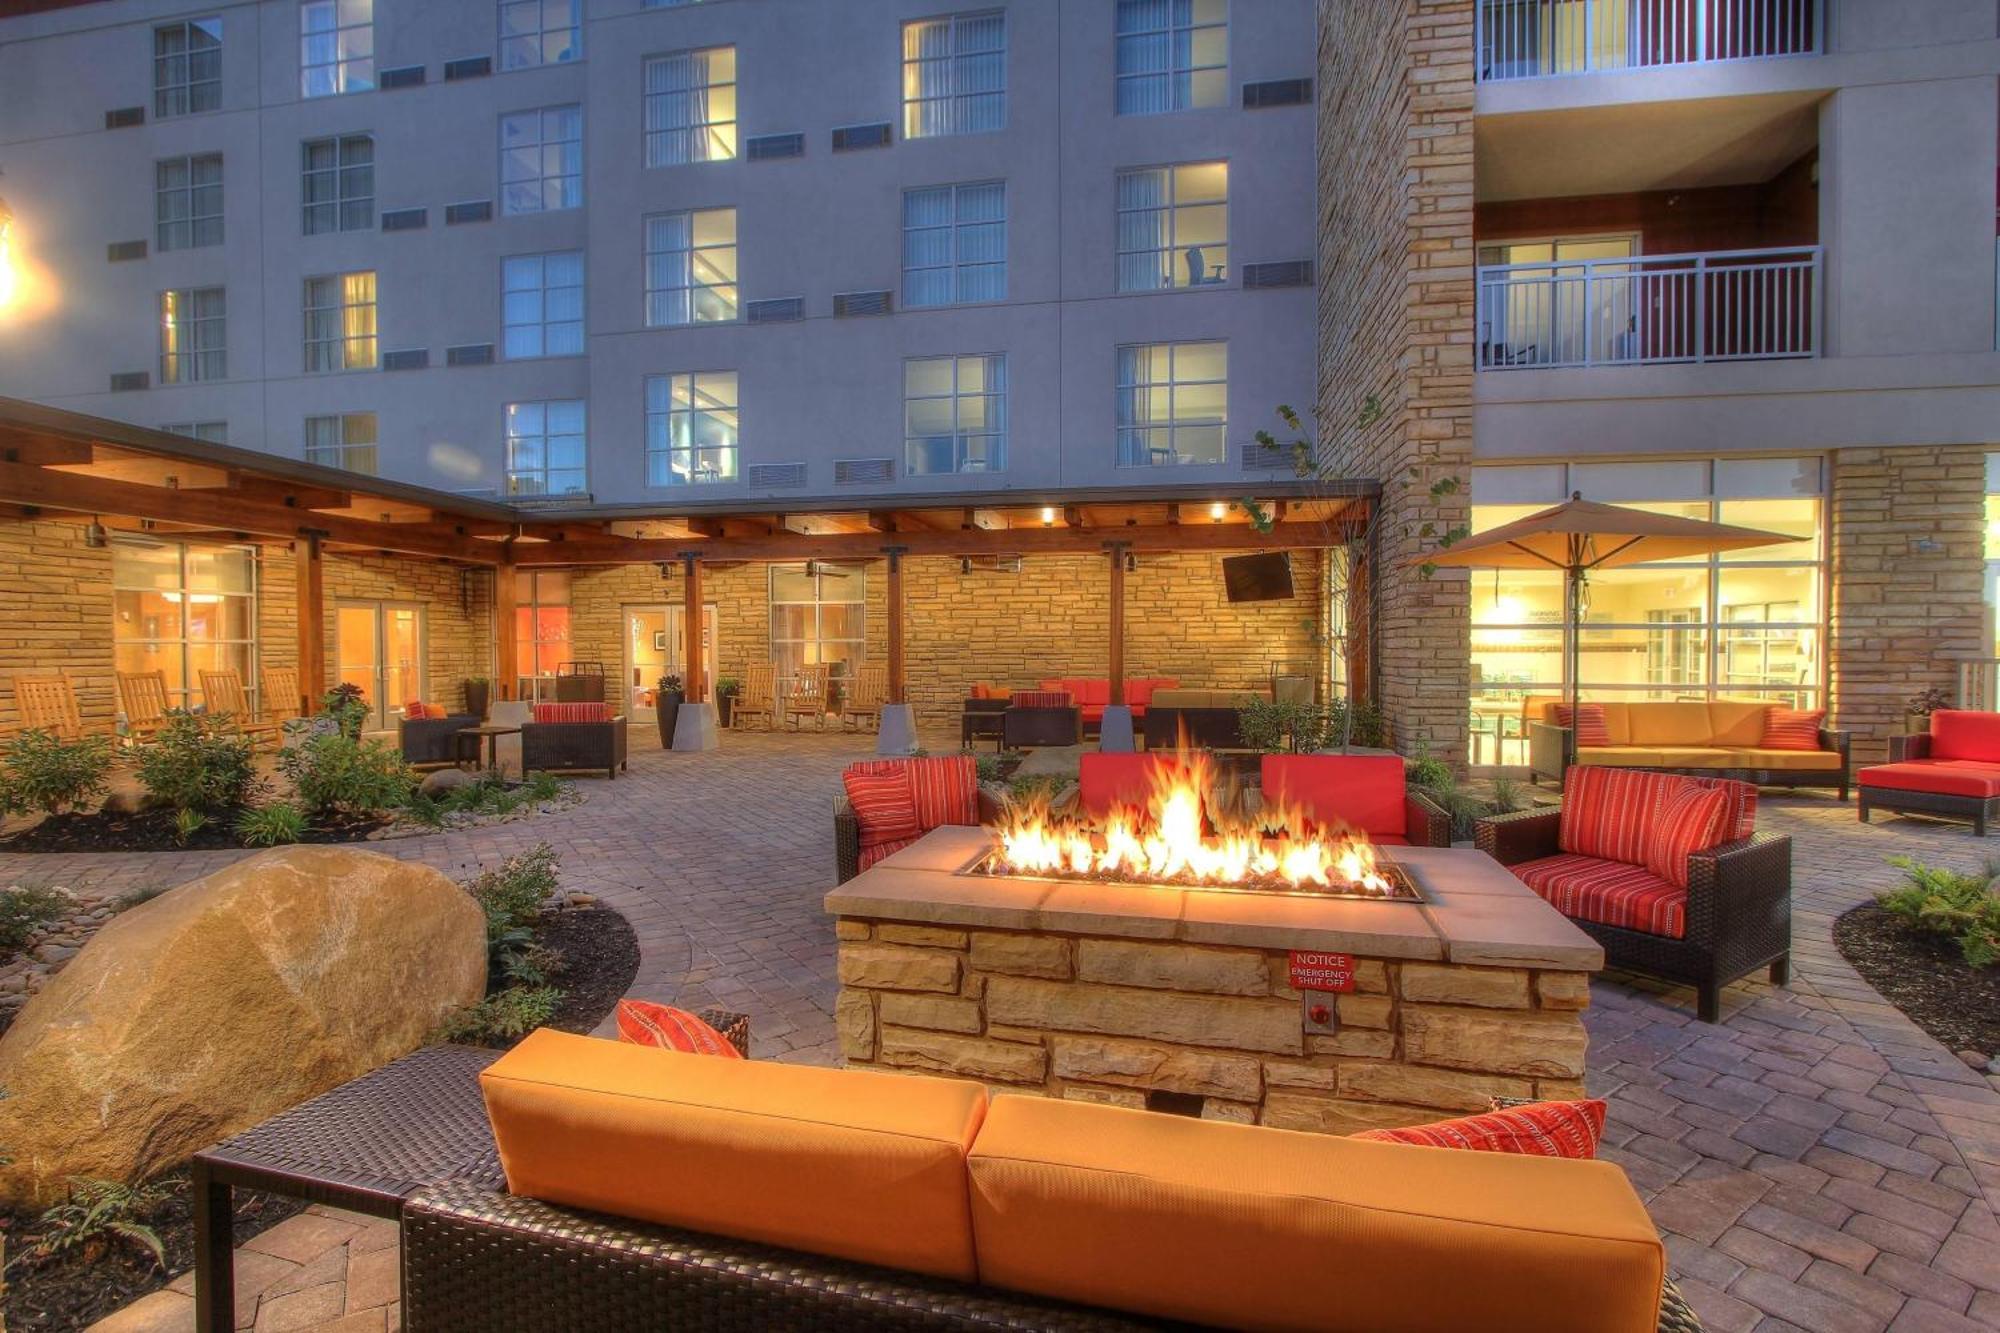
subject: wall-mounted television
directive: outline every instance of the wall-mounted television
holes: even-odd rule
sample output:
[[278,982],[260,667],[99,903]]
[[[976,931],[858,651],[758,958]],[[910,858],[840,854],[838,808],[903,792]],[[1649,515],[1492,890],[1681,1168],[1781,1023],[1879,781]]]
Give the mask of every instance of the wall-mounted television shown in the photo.
[[1291,599],[1294,594],[1290,552],[1264,552],[1227,557],[1221,561],[1227,600],[1233,603]]

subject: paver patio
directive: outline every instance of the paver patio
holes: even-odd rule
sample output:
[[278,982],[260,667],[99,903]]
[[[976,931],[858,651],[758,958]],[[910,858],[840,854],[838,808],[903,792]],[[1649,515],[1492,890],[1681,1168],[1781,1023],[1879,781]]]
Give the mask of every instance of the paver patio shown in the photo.
[[[1765,798],[1759,827],[1794,835],[1796,897],[1793,985],[1731,987],[1721,1026],[1694,1022],[1691,993],[1623,977],[1594,985],[1590,1088],[1611,1101],[1605,1156],[1625,1167],[1668,1240],[1672,1266],[1690,1301],[1712,1330],[1917,1333],[2000,1328],[2000,1078],[1976,1074],[1888,1006],[1840,959],[1829,938],[1832,918],[1897,879],[1885,858],[1902,852],[1969,869],[1986,851],[1963,830],[1887,818],[1867,827],[1829,797]],[[830,807],[842,766],[873,749],[870,736],[730,734],[719,752],[686,756],[640,751],[618,782],[585,781],[586,802],[568,813],[468,832],[385,842],[379,848],[462,875],[545,840],[561,851],[566,888],[590,892],[627,915],[641,938],[641,969],[633,994],[694,1007],[712,1003],[751,1013],[757,1057],[834,1064],[834,937],[819,900],[833,880]],[[309,1327],[384,1330],[397,1327],[385,1224],[315,1210],[246,1245],[262,1259],[239,1258],[239,1316],[266,1333]],[[149,887],[184,882],[244,853],[0,857],[4,881]],[[186,1279],[100,1325],[112,1329],[192,1327]]]

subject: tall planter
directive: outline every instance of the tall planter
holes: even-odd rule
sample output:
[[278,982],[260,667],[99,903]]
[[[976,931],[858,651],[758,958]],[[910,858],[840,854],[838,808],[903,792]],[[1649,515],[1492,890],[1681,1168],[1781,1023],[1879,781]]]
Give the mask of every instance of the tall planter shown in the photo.
[[679,708],[685,699],[683,689],[677,688],[657,690],[655,708],[662,750],[672,748]]
[[731,724],[733,705],[736,692],[732,690],[728,692],[717,691],[716,699],[719,727],[728,728]]
[[488,713],[491,694],[491,682],[484,680],[475,680],[467,679],[463,684],[465,707],[467,712],[484,720]]

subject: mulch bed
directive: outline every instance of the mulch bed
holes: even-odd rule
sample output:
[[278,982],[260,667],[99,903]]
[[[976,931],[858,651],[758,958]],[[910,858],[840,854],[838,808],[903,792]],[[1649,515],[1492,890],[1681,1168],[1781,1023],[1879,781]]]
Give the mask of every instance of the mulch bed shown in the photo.
[[1872,903],[1853,908],[1835,921],[1833,936],[1839,951],[1870,985],[1931,1036],[1954,1052],[1974,1050],[1991,1059],[2000,1054],[2000,967],[1974,968],[1965,962],[1951,939],[1914,928],[1904,919]]
[[[155,809],[128,813],[107,811],[53,815],[0,840],[0,851],[32,853],[158,851],[240,849],[245,845],[235,831],[238,814],[215,814],[184,843],[176,839],[175,816],[171,810]],[[392,821],[390,817],[372,816],[326,818],[309,826],[299,841],[307,843],[348,843],[362,841]]]
[[[194,1248],[191,1198],[184,1169],[163,1178],[177,1183],[176,1194],[151,1223],[166,1245],[170,1269],[161,1273],[134,1249],[118,1246],[89,1264],[73,1257],[39,1269],[10,1271],[7,1290],[0,1304],[0,1328],[77,1331],[167,1284],[172,1276],[192,1268]],[[555,982],[565,990],[564,1002],[550,1026],[569,1032],[589,1033],[609,1014],[635,978],[640,958],[636,935],[621,914],[595,906],[558,911],[547,916],[535,931],[538,943],[563,953],[565,967]],[[235,1234],[238,1244],[306,1208],[305,1202],[246,1190],[236,1190]],[[15,1257],[27,1219],[0,1213],[0,1234],[8,1235],[9,1261]]]

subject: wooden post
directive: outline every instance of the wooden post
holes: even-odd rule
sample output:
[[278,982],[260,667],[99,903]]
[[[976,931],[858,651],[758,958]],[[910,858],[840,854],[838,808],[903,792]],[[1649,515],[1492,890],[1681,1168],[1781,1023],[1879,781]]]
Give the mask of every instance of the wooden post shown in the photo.
[[324,565],[318,533],[302,533],[294,542],[297,619],[297,657],[301,715],[309,717],[316,712],[327,689],[325,647]]
[[517,627],[518,611],[517,572],[511,561],[511,551],[508,560],[495,568],[494,623],[494,664],[496,699],[512,699],[519,680]]
[[885,548],[887,557],[887,604],[888,704],[907,704],[905,646],[905,601],[902,548]]
[[684,678],[684,701],[691,704],[700,703],[706,699],[705,658],[703,641],[703,585],[700,559],[695,553],[684,553],[684,638],[687,648]]
[[1120,707],[1126,703],[1125,682],[1125,581],[1127,549],[1123,542],[1107,543],[1110,560],[1109,607],[1109,704]]

